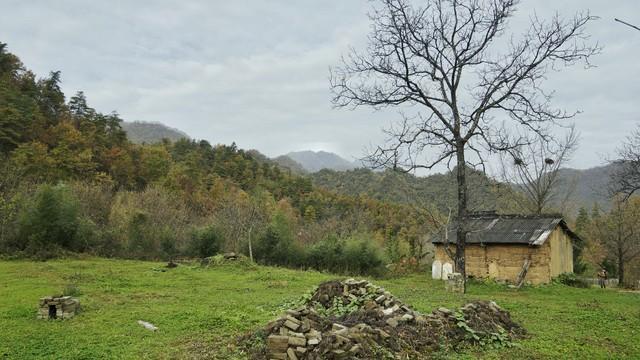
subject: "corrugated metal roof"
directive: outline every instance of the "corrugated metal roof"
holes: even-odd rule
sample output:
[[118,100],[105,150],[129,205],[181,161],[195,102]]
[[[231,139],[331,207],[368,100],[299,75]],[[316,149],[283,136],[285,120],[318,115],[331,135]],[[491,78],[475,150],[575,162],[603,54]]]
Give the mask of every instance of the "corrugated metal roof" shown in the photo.
[[[542,245],[553,230],[559,225],[573,238],[578,238],[575,234],[569,230],[561,216],[533,216],[511,215],[488,215],[484,214],[477,216],[470,216],[468,223],[468,230],[466,243],[475,244],[519,244]],[[456,226],[454,223],[448,230],[449,243],[456,244]],[[433,243],[442,243],[444,239],[444,233],[442,236],[434,240]]]

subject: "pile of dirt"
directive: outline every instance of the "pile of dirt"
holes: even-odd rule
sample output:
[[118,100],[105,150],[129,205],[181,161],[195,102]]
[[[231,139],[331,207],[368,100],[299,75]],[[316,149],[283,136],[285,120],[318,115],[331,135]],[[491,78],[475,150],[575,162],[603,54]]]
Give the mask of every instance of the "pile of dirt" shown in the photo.
[[384,358],[421,358],[434,351],[457,348],[462,345],[471,344],[502,346],[511,346],[513,340],[525,336],[525,330],[519,325],[512,321],[509,313],[498,306],[495,302],[479,301],[472,302],[455,311],[444,308],[440,308],[426,315],[415,311],[384,289],[364,280],[349,279],[344,281],[329,281],[320,285],[310,294],[302,298],[300,306],[287,310],[284,315],[268,324],[265,328],[241,338],[240,342],[254,359],[361,359]]

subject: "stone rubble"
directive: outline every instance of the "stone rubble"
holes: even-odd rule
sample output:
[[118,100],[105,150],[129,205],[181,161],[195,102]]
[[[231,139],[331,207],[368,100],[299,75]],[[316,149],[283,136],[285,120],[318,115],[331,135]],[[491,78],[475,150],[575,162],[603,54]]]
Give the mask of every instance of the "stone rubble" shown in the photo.
[[[393,353],[406,355],[412,351],[419,353],[423,351],[438,349],[443,339],[450,342],[465,341],[467,337],[459,327],[455,312],[445,308],[440,308],[427,315],[414,311],[383,288],[376,286],[365,280],[348,279],[344,281],[332,281],[321,284],[309,300],[301,307],[287,310],[281,317],[269,323],[264,330],[266,341],[266,349],[260,354],[253,354],[253,359],[337,359],[370,358],[375,355],[376,349],[384,348]],[[519,326],[511,321],[508,313],[493,302],[478,302],[468,304],[459,310],[458,314],[469,315],[469,323],[488,333],[496,332],[503,328],[513,337],[524,332]],[[338,303],[338,308],[343,309],[338,313],[332,313]],[[406,349],[408,343],[416,349]]]

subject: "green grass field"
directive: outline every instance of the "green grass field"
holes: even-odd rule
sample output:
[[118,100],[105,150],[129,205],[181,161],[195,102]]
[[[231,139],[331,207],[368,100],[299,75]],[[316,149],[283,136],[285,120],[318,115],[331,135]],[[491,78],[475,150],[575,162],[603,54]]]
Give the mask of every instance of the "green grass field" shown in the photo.
[[[277,315],[284,303],[295,299],[321,281],[336,277],[325,274],[256,266],[229,265],[206,268],[185,265],[165,272],[157,271],[164,264],[149,262],[97,259],[39,262],[17,261],[0,261],[0,359],[20,359],[43,358],[49,359],[148,358],[237,358],[241,356],[228,346],[238,335],[261,326]],[[473,348],[464,353],[446,354],[452,358],[626,358],[640,358],[640,294],[596,289],[578,289],[555,285],[513,291],[498,285],[472,284],[467,294],[463,296],[445,293],[442,282],[433,281],[426,275],[413,275],[394,279],[373,280],[419,311],[428,312],[438,306],[457,307],[471,299],[491,299],[510,311],[513,317],[527,328],[532,336],[520,342],[520,348],[496,350]],[[71,320],[51,321],[36,319],[37,302],[40,297],[61,292],[70,282],[77,285],[83,312]],[[151,332],[136,323],[144,319],[159,327],[159,331]]]

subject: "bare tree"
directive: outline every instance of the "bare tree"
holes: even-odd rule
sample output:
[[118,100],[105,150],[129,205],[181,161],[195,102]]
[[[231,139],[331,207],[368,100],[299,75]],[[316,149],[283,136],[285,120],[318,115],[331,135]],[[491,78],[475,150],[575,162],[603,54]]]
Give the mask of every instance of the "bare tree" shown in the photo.
[[[584,61],[599,51],[599,46],[588,44],[584,29],[593,18],[587,13],[580,13],[567,20],[556,15],[546,22],[533,15],[528,30],[519,41],[503,38],[508,20],[515,11],[518,0],[426,0],[423,7],[414,7],[409,0],[380,0],[369,15],[372,24],[368,48],[363,53],[353,49],[336,68],[331,69],[331,85],[334,95],[333,102],[338,107],[370,106],[376,108],[403,105],[414,106],[415,115],[403,117],[399,124],[387,130],[388,142],[370,155],[371,165],[377,167],[395,167],[399,170],[431,169],[439,163],[455,161],[457,176],[457,216],[458,220],[455,268],[465,276],[465,252],[467,205],[466,165],[482,165],[487,152],[506,151],[528,143],[532,134],[549,139],[549,125],[575,115],[550,106],[551,94],[544,91],[541,86],[550,70]],[[507,117],[512,121],[500,123],[495,116]],[[507,49],[502,54],[493,50]]]
[[618,151],[619,159],[612,162],[618,165],[612,177],[612,194],[620,193],[624,195],[625,201],[635,193],[640,191],[640,125],[631,135],[627,137],[626,141]]
[[[578,136],[573,127],[561,141],[548,141],[541,139],[511,150],[501,157],[503,176],[504,180],[516,184],[523,192],[526,203],[524,207],[534,214],[542,214],[550,205],[558,200],[560,195],[558,191],[563,184],[559,176],[559,171],[570,159],[578,144]],[[567,192],[560,203],[566,203],[571,193],[571,186],[562,187]]]
[[441,212],[437,210],[433,204],[426,201],[426,199],[413,196],[415,190],[408,181],[399,183],[404,184],[399,190],[403,193],[404,201],[407,205],[412,208],[415,214],[420,214],[424,216],[424,222],[418,228],[421,234],[417,234],[416,243],[411,247],[413,251],[413,255],[418,261],[422,261],[429,253],[433,251],[433,246],[431,243],[432,238],[443,232],[445,233],[445,243],[444,250],[453,262],[454,256],[449,249],[448,242],[448,229],[451,217],[451,209],[450,207],[446,220]]
[[215,215],[217,223],[222,227],[226,238],[229,243],[226,247],[235,252],[239,252],[246,246],[249,254],[250,260],[253,261],[253,236],[264,226],[266,219],[265,210],[262,208],[260,200],[254,197],[262,196],[259,194],[252,196],[243,192],[234,196],[230,195],[221,200]]

